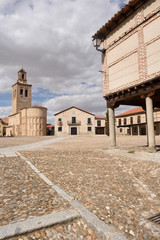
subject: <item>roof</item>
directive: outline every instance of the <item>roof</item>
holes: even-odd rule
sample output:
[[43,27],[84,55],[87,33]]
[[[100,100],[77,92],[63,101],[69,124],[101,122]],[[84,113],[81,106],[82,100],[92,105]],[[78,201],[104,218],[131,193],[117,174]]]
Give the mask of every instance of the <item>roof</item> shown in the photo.
[[114,29],[123,21],[137,9],[141,6],[146,2],[149,0],[142,0],[144,1],[138,0],[131,0],[119,11],[104,25],[92,36],[94,40],[97,37],[103,38],[102,39],[106,37],[106,35]]
[[22,68],[17,72],[22,72],[26,73],[26,71]]
[[106,117],[104,116],[95,116],[95,119],[102,119],[106,120]]
[[55,126],[49,123],[47,124],[47,128],[53,128]]
[[55,116],[66,111],[71,110],[69,109],[75,108],[79,110],[89,114],[95,116],[95,114],[93,114],[84,110],[81,109],[74,106],[71,107],[66,109],[64,109],[64,110],[59,112],[53,115]]
[[137,107],[139,108],[135,108],[122,113],[118,115],[116,115],[116,119],[118,117],[130,115],[134,115],[135,114],[144,112],[143,108],[141,107]]
[[21,110],[25,109],[34,108],[43,108],[48,109],[44,107],[39,105],[33,105],[33,106],[22,108]]
[[2,118],[3,123],[7,125],[8,125],[8,117],[4,117],[6,118]]

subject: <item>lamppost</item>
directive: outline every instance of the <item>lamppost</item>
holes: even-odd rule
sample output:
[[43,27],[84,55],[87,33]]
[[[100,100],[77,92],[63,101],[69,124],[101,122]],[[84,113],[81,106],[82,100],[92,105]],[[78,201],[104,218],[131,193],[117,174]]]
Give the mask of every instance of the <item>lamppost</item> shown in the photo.
[[104,39],[101,38],[97,36],[98,37],[96,37],[91,41],[93,41],[93,45],[96,49],[96,50],[101,52],[104,53],[105,53],[106,50],[101,48],[101,45],[104,40]]

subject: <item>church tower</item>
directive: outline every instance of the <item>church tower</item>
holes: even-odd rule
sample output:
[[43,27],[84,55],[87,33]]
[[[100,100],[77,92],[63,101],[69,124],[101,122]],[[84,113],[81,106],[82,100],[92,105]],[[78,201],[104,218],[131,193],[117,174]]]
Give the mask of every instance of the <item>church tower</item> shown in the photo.
[[16,83],[12,86],[12,114],[18,113],[17,112],[21,109],[31,107],[31,91],[32,85],[28,84],[26,76],[27,76],[27,74],[24,70],[23,67],[18,73],[18,79]]

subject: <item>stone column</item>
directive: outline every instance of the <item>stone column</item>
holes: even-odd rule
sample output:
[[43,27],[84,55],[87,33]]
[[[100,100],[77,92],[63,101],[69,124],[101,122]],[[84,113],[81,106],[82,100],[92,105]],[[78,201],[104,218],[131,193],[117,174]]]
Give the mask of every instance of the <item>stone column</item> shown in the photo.
[[147,146],[149,146],[148,134],[148,130],[147,117],[147,112],[145,112],[146,120],[146,127],[145,125],[146,129],[147,141]]
[[147,122],[148,138],[148,146],[151,147],[155,147],[155,140],[154,125],[153,109],[153,101],[151,97],[146,97],[146,108]]
[[116,146],[116,139],[115,124],[115,119],[114,108],[109,108],[109,131],[110,141],[110,145],[114,147]]

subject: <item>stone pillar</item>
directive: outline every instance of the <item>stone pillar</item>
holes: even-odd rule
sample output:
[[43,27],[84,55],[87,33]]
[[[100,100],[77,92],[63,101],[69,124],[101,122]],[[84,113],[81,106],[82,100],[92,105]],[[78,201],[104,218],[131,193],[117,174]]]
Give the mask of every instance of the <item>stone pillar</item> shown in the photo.
[[146,108],[147,122],[148,138],[148,143],[149,147],[155,147],[155,140],[154,125],[153,109],[153,101],[151,97],[146,97]]
[[114,108],[109,108],[109,131],[110,141],[110,145],[114,147],[116,146],[116,138],[115,123],[115,119]]
[[146,129],[147,141],[147,146],[149,146],[148,134],[148,130],[147,117],[147,112],[145,112],[146,120],[146,127],[145,125]]

